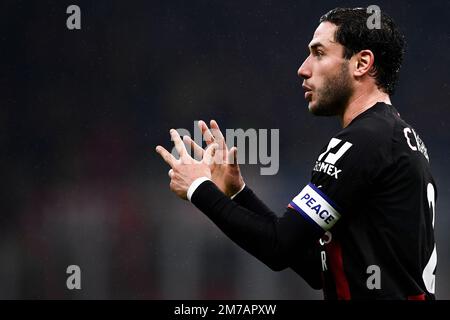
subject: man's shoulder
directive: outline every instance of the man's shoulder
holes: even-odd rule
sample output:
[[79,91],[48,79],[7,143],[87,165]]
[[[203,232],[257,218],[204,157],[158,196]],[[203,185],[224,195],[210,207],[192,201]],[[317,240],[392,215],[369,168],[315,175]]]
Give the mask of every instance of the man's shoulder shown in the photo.
[[429,158],[425,144],[415,129],[400,117],[396,109],[390,105],[382,104],[378,104],[359,116],[348,126],[335,135],[334,139],[352,144],[354,150],[358,150],[358,156],[377,156],[383,159],[395,159],[407,155],[411,156],[410,160],[416,159],[416,151],[419,151],[429,162]]
[[391,106],[384,104],[377,104],[354,119],[350,124],[335,135],[335,138],[341,138],[352,143],[360,145],[374,145],[378,147],[383,146],[387,146],[396,139],[398,128],[402,126],[402,124],[407,125],[399,116],[396,110]]

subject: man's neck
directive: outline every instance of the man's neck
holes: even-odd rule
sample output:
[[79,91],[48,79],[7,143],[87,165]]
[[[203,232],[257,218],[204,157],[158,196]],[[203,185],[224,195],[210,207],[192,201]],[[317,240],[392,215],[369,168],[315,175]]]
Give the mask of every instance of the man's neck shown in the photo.
[[391,104],[390,98],[388,94],[377,89],[372,92],[368,93],[367,92],[353,95],[348,104],[348,105],[343,114],[340,118],[342,127],[344,128],[348,126],[355,117],[374,106],[376,103],[381,102],[388,104]]

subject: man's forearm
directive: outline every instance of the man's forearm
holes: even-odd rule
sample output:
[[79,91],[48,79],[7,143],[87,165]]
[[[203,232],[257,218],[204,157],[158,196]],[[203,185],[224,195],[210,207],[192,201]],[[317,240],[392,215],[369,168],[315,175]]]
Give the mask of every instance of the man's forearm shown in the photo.
[[273,213],[254,193],[247,185],[243,190],[233,198],[233,201],[243,207],[260,215],[272,215]]
[[[254,196],[251,190],[243,190],[244,194],[239,194],[237,201],[247,202],[248,208],[245,208],[229,198],[218,189],[213,182],[207,181],[200,184],[192,195],[191,202],[203,212],[229,237],[240,246],[274,270],[281,270],[289,266],[293,252],[299,252],[304,247],[311,246],[319,236],[315,230],[311,228],[294,212],[286,212],[282,217],[278,217],[272,212],[260,201],[250,201]],[[247,209],[252,207],[255,211]]]

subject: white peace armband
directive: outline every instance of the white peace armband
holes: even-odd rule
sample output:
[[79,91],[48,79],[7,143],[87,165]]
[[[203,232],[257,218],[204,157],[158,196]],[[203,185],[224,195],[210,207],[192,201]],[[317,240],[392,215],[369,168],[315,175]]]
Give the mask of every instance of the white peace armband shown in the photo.
[[301,214],[306,219],[312,223],[320,227],[322,230],[327,231],[332,228],[335,223],[340,219],[339,207],[320,190],[314,184],[310,183],[290,202],[288,206]]

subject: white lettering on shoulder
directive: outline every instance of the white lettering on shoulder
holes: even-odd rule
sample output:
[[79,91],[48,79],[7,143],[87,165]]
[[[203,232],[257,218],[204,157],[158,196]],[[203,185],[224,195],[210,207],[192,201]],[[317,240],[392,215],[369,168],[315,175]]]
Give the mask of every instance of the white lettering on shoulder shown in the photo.
[[429,161],[429,157],[427,151],[427,149],[424,143],[416,132],[412,128],[406,127],[403,131],[407,143],[411,150],[421,152],[427,160],[428,161]]

